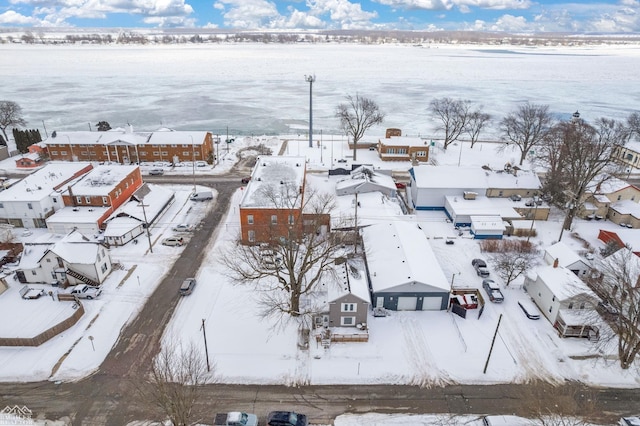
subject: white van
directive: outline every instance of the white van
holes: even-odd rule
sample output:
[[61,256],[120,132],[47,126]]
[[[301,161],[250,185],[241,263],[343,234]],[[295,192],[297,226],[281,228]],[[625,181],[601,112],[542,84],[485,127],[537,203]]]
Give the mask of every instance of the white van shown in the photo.
[[190,196],[190,200],[195,201],[202,201],[209,200],[213,199],[213,193],[210,191],[201,191],[203,192],[198,192],[194,193]]

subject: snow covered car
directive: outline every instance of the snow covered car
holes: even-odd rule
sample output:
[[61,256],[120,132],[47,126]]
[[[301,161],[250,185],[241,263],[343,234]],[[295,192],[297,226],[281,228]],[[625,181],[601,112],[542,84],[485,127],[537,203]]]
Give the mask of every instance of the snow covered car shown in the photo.
[[97,298],[101,295],[102,291],[100,288],[96,288],[85,284],[80,284],[82,285],[77,285],[70,288],[69,294],[73,295],[80,299],[93,299]]
[[173,226],[173,231],[178,232],[191,232],[193,229],[192,225],[186,224],[179,224],[174,227]]

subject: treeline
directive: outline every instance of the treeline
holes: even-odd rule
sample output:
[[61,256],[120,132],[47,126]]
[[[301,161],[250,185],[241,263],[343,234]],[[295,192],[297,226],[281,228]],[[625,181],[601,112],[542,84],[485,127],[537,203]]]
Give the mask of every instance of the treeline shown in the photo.
[[129,31],[121,31],[117,33],[90,33],[64,34],[63,32],[27,31],[21,36],[10,35],[0,36],[0,43],[47,44],[188,44],[211,43],[279,43],[283,44],[304,42],[311,43],[341,43],[380,44],[391,43],[421,45],[438,44],[494,44],[524,46],[539,46],[543,45],[566,46],[610,44],[640,44],[640,35],[631,35],[623,37],[608,35],[575,36],[570,34],[552,33],[525,35],[516,34],[460,31],[420,32],[394,31],[346,31],[336,30],[311,33],[289,32],[263,32],[257,31],[225,32],[221,30],[203,30],[194,33],[194,29],[174,29],[172,30],[149,30],[149,32]]
[[38,129],[33,129],[21,130],[14,128],[13,131],[13,135],[17,150],[22,153],[28,153],[28,147],[34,144],[42,141],[41,135]]

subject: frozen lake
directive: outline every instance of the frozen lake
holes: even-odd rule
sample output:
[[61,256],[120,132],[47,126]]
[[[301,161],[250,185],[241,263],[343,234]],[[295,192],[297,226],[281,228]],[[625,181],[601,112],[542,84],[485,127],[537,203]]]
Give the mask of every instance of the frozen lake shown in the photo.
[[87,130],[89,125],[105,119],[114,127],[132,124],[136,130],[154,130],[162,126],[183,130],[205,130],[223,134],[228,126],[230,134],[305,134],[308,128],[309,86],[304,75],[315,74],[317,80],[313,85],[314,133],[340,133],[334,110],[347,94],[359,94],[374,99],[387,114],[385,122],[375,133],[389,127],[400,127],[405,135],[434,136],[435,121],[426,112],[432,98],[447,97],[468,99],[499,119],[523,101],[549,105],[552,112],[568,117],[577,109],[586,120],[602,117],[625,119],[630,112],[639,108],[640,92],[640,51],[634,46],[578,48],[522,48],[443,45],[427,47],[399,45],[309,44],[241,44],[158,46],[93,46],[89,45],[63,46],[0,45],[0,79],[3,83],[2,99],[13,100],[21,105],[30,128],[46,126],[49,133],[53,130]]

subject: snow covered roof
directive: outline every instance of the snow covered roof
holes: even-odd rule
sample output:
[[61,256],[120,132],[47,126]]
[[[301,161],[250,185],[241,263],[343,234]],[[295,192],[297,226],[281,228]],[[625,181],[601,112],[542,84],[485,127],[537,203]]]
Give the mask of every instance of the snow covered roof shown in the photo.
[[500,216],[471,216],[471,225],[475,230],[492,231],[504,231],[506,228],[503,221]]
[[69,181],[78,173],[85,168],[92,165],[86,162],[61,162],[59,163],[49,163],[44,167],[23,179],[0,193],[0,202],[7,201],[39,201],[48,197],[54,192],[55,188]]
[[395,182],[391,176],[379,173],[374,171],[373,167],[363,165],[353,170],[347,178],[341,180],[336,183],[336,192],[340,195],[345,192],[358,193],[375,191],[377,186],[386,193],[396,191]]
[[461,196],[445,196],[447,208],[453,216],[460,216],[464,215],[475,216],[497,216],[503,218],[519,218],[522,216],[513,208],[509,199],[502,199],[490,198],[482,196],[478,196],[472,200],[466,200]]
[[386,146],[410,146],[408,147],[422,146],[427,147],[427,142],[423,139],[416,137],[396,136],[392,136],[389,138],[380,138],[380,143]]
[[581,280],[571,271],[561,266],[554,268],[551,264],[537,269],[536,271],[538,276],[561,302],[578,295],[585,294],[589,296],[595,297],[592,291],[587,287],[585,283]]
[[[379,192],[372,192],[358,195],[358,225],[363,226],[379,222],[386,219],[392,220],[397,217],[403,217],[404,215],[400,206],[396,198],[392,199],[385,195]],[[336,197],[336,209],[331,212],[332,224],[332,228],[337,228],[350,227],[354,226],[355,216],[355,195],[351,194]]]
[[[130,174],[139,167],[135,165],[99,165],[81,178],[72,185],[72,191],[74,196],[108,196],[110,192]],[[68,188],[63,192],[68,195]]]
[[425,236],[414,222],[396,220],[391,222],[384,222],[365,227],[361,231],[366,252],[372,288],[374,292],[380,292],[404,284],[412,284],[419,283],[431,286],[443,291],[450,291],[449,283],[437,260],[432,248]]
[[[550,246],[545,249],[545,253],[553,259],[558,259],[559,266],[566,267],[582,260],[582,258],[572,249],[567,245],[561,241]],[[551,264],[554,262],[552,260]]]
[[[145,222],[145,213],[147,220],[151,223],[156,216],[164,209],[175,192],[163,186],[150,184],[146,184],[133,194],[134,199],[121,205],[107,220],[109,221],[118,216],[128,216],[136,219],[141,222]],[[143,200],[144,208],[139,200]]]
[[640,204],[634,201],[628,200],[622,200],[611,204],[609,208],[613,209],[620,214],[628,214],[638,218],[640,218]]
[[618,178],[612,176],[608,176],[598,175],[587,187],[587,191],[599,194],[611,194],[632,186],[627,182]]
[[96,262],[98,251],[101,246],[99,243],[92,241],[81,241],[83,242],[75,241],[71,242],[67,241],[60,241],[50,248],[50,250],[61,258],[72,264],[84,264],[91,265]]
[[[252,173],[251,180],[246,187],[241,203],[241,208],[301,208],[301,202],[300,191],[304,186],[306,162],[306,157],[260,156],[257,161]],[[279,202],[278,197],[291,199]],[[290,205],[294,200],[297,205]]]
[[73,131],[67,132],[61,131],[57,131],[42,142],[44,145],[94,145],[98,144],[105,145],[123,144],[138,145],[165,145],[170,144],[193,145],[202,145],[206,139],[208,132],[204,131],[175,131],[168,129],[152,132],[134,132],[130,129],[125,129],[117,128],[105,132],[95,131]]
[[41,259],[48,250],[52,247],[54,243],[52,242],[47,244],[25,244],[24,249],[21,256],[19,264],[19,269],[23,270],[27,270],[37,268]]
[[330,302],[338,299],[348,294],[352,294],[357,297],[369,303],[370,303],[370,297],[365,270],[354,269],[346,262],[337,266],[336,274],[337,276],[336,282],[328,286],[328,301]]
[[96,224],[99,219],[108,211],[109,207],[88,207],[65,207],[56,211],[56,212],[47,219],[47,222],[56,223],[69,223],[88,224],[86,223]]
[[436,166],[425,164],[421,164],[410,169],[410,172],[414,178],[418,188],[454,188],[463,189],[473,188],[498,189],[502,188],[507,189],[539,189],[541,184],[537,174],[532,171],[526,171],[520,170],[515,174],[506,172],[502,170],[486,170],[480,167],[459,167],[442,165]]
[[143,222],[137,219],[129,217],[115,217],[108,222],[105,230],[103,235],[106,237],[119,237],[135,229],[143,224]]

